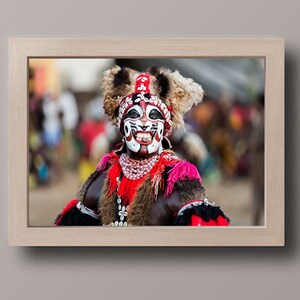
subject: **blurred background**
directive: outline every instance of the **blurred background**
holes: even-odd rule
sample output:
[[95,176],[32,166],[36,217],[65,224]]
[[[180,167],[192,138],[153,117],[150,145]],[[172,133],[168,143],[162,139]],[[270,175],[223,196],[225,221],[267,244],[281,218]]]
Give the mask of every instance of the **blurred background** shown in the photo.
[[257,58],[220,58],[140,59],[39,59],[31,58],[29,62],[29,184],[29,226],[53,226],[54,220],[69,200],[73,199],[81,183],[89,176],[104,153],[110,152],[115,144],[120,141],[121,137],[116,128],[108,123],[102,107],[103,100],[100,82],[103,71],[115,65],[126,66],[142,71],[152,66],[163,66],[180,72],[183,76],[192,78],[202,86],[206,93],[205,100],[185,115],[185,130],[178,130],[173,132],[170,140],[177,155],[195,164],[200,172],[210,201],[217,203],[230,218],[232,226],[251,226],[264,225],[264,60]]

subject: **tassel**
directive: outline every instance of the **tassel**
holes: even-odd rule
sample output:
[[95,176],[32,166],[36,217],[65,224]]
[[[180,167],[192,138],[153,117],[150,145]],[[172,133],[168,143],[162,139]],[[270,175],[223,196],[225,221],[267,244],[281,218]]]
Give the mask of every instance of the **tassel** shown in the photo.
[[196,179],[198,180],[200,184],[202,184],[202,180],[198,171],[196,167],[192,164],[186,161],[181,161],[176,164],[168,173],[169,174],[167,182],[167,186],[164,194],[164,198],[168,197],[173,191],[175,183],[179,180],[187,180]]
[[108,171],[108,177],[110,182],[109,186],[109,190],[107,192],[107,196],[111,195],[112,193],[117,191],[118,184],[117,179],[121,174],[122,170],[120,165],[118,161],[116,161]]
[[152,179],[151,182],[152,182],[152,186],[154,189],[155,199],[157,200],[158,193],[161,180],[162,177],[160,173],[156,174],[155,174]]
[[104,155],[99,163],[97,164],[96,169],[99,173],[100,172],[104,171],[107,167],[108,163],[113,159],[114,159],[116,155],[114,153],[111,153]]

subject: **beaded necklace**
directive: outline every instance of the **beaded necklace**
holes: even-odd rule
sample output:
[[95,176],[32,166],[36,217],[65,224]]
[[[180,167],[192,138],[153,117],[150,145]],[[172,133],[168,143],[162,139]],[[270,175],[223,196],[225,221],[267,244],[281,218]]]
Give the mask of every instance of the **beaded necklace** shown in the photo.
[[131,180],[137,180],[141,178],[148,173],[149,173],[155,164],[158,158],[158,154],[148,159],[140,160],[135,160],[129,157],[126,153],[121,154],[119,161],[124,175],[124,176]]

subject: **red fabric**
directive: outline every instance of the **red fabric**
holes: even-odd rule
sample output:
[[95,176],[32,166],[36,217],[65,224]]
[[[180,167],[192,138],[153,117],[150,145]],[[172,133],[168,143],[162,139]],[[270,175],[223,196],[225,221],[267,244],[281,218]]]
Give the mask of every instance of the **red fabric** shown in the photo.
[[131,180],[127,178],[124,176],[122,179],[122,180],[119,187],[119,195],[120,195],[122,199],[124,204],[122,205],[127,205],[131,203],[135,198],[138,190],[141,185],[145,180],[145,176],[137,180]]
[[69,202],[63,210],[60,216],[56,221],[56,226],[60,225],[60,223],[62,219],[62,217],[77,205],[78,201],[79,200],[74,199],[70,201]]
[[136,80],[135,89],[135,93],[139,93],[143,92],[146,93],[150,93],[150,87],[149,89],[150,79],[149,74],[145,73],[141,73],[137,78]]
[[150,180],[153,187],[156,183],[156,179],[160,181],[161,177],[162,174],[165,169],[166,166],[171,164],[175,164],[175,161],[171,161],[166,158],[167,153],[163,153],[158,161],[152,169],[149,174],[149,175],[147,174],[141,178],[137,180],[131,180],[125,177],[124,176],[122,180],[119,189],[119,193],[124,202],[124,205],[126,205],[134,200],[136,196],[137,192],[139,188],[142,184],[148,177],[150,175]]
[[107,133],[106,132],[106,127],[105,123],[101,122],[91,121],[86,121],[82,122],[79,128],[78,134],[80,138],[83,142],[85,147],[85,156],[89,156],[91,148],[92,143],[93,141],[98,135]]
[[117,157],[115,161],[112,162],[112,166],[109,170],[108,172],[108,176],[110,180],[110,188],[108,192],[108,195],[111,195],[113,191],[116,191],[117,189],[118,184],[117,179],[120,175],[122,171],[121,167],[119,163],[119,157]]
[[[145,180],[147,177],[147,173],[145,176],[137,180],[131,180],[123,176],[120,183],[118,193],[119,194],[123,201],[123,205],[127,205],[133,201],[136,195],[137,191],[140,186]],[[119,156],[117,156],[112,166],[109,170],[108,172],[108,176],[110,179],[110,189],[109,194],[113,193],[112,192],[117,190],[118,186],[117,178],[121,175],[122,171],[121,164],[120,166],[119,160]]]
[[203,220],[203,219],[196,215],[192,215],[191,222],[191,226],[229,226],[229,224],[227,220],[221,216],[218,216],[216,220],[214,220],[212,219],[207,222]]
[[223,217],[222,216],[218,216],[217,221],[218,224],[216,225],[221,226],[229,226],[229,222]]
[[[123,206],[128,204],[132,202],[135,198],[138,190],[141,185],[148,177],[150,175],[151,184],[154,186],[157,182],[155,181],[159,180],[159,183],[162,185],[161,176],[166,166],[174,165],[179,161],[175,159],[170,160],[168,152],[163,152],[160,158],[150,172],[150,173],[137,180],[131,180],[123,176],[119,187],[119,194],[124,202]],[[119,162],[119,156],[114,154],[110,157],[110,162],[112,165],[108,172],[108,176],[110,179],[110,185],[109,194],[117,190],[118,184],[116,179],[121,175],[122,171],[121,166]]]

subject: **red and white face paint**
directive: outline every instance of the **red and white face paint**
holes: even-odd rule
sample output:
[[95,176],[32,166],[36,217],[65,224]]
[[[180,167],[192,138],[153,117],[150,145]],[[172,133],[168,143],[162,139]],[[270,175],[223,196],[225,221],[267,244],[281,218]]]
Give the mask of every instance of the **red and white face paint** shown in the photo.
[[149,154],[160,153],[162,150],[162,143],[164,132],[165,123],[165,119],[162,113],[157,106],[151,104],[151,103],[140,100],[135,104],[131,107],[127,111],[123,121],[123,126],[125,137],[125,141],[127,146],[132,152],[144,154]]

